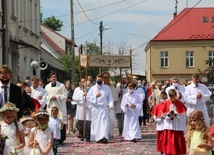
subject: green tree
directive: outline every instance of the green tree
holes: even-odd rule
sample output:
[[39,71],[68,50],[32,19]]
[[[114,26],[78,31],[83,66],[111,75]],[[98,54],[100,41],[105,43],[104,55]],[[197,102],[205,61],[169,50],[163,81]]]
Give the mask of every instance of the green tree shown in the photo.
[[55,16],[51,16],[53,17],[49,17],[45,19],[44,18],[43,24],[47,26],[56,31],[61,31],[61,27],[63,26],[63,21],[60,20],[55,18]]
[[72,65],[72,60],[71,62],[72,58],[72,54],[68,53],[70,54],[62,55],[59,59],[62,64],[63,64],[64,68],[64,69],[67,73],[70,78],[72,74],[72,69],[71,71]]
[[200,73],[207,75],[208,83],[214,83],[214,68],[213,63],[214,65],[214,60],[213,59],[210,59],[205,61],[207,63],[205,64],[209,66],[202,72],[201,72],[199,69]]

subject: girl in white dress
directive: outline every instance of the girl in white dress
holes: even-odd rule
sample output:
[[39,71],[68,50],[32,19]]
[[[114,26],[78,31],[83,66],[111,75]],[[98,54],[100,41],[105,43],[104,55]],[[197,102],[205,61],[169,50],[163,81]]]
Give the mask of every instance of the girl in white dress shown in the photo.
[[36,119],[36,127],[34,127],[31,131],[29,141],[29,147],[36,148],[31,150],[36,152],[33,153],[36,155],[54,155],[52,148],[53,142],[53,130],[49,127],[48,126],[49,119],[49,115],[47,111],[43,110],[40,111],[36,113],[38,114],[35,115]]
[[25,145],[24,135],[23,131],[23,127],[21,123],[17,121],[16,116],[17,118],[17,112],[20,110],[12,103],[6,103],[0,110],[3,120],[1,122],[0,120],[1,130],[1,135],[4,137],[8,136],[7,137],[9,138],[6,138],[6,143],[3,153],[4,151],[4,155],[8,155],[15,154],[21,155],[22,153],[22,149]]
[[24,117],[20,119],[21,124],[22,123],[24,130],[23,128],[25,143],[26,144],[25,147],[23,149],[23,154],[25,155],[29,155],[31,150],[28,145],[30,132],[33,127],[35,127],[35,125],[34,120],[30,117]]

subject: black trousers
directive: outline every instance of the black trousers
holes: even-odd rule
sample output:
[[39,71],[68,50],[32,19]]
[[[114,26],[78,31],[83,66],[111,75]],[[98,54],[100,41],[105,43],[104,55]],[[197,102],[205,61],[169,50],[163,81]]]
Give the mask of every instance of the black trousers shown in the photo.
[[120,136],[121,134],[122,136],[123,129],[123,125],[124,117],[123,113],[116,113],[117,124]]
[[77,124],[78,122],[78,126],[79,134],[82,138],[86,138],[86,140],[90,140],[90,136],[91,126],[91,121],[87,121],[86,119],[85,130],[85,137],[84,134],[84,120],[78,120]]
[[144,98],[143,105],[143,115],[144,115],[142,119],[142,120],[145,126],[146,122],[147,118],[148,119],[147,111],[147,107],[148,101],[145,99]]
[[54,138],[53,145],[53,149],[54,155],[56,155],[57,154],[57,150],[59,142],[59,140]]
[[60,144],[64,142],[65,139],[66,141],[66,125],[64,124],[62,129],[61,132],[61,139],[59,141]]

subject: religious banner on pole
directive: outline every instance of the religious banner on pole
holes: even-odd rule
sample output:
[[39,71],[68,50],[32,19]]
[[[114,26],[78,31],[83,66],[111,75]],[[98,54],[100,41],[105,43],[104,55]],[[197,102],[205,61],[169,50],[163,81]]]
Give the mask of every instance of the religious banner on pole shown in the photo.
[[87,67],[85,66],[92,67],[103,67],[120,68],[130,68],[131,66],[131,56],[129,55],[80,55],[80,63],[81,67]]

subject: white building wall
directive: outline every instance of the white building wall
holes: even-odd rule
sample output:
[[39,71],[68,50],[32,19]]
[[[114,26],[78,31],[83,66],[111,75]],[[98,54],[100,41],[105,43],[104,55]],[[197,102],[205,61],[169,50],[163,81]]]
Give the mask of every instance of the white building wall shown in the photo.
[[[9,46],[11,53],[8,53],[9,57],[8,59],[8,63],[11,67],[12,65],[13,75],[13,82],[17,81],[18,80],[24,81],[27,75],[32,77],[33,71],[32,73],[32,68],[30,67],[31,61],[36,60],[40,61],[40,53],[41,55],[40,48],[40,0],[7,0],[7,20],[8,20],[7,24],[8,38],[10,41]],[[39,79],[40,77],[40,73],[38,70],[36,75]],[[34,47],[28,47],[30,46],[28,45],[32,46]]]
[[53,32],[44,26],[41,25],[41,29],[48,37],[52,39],[53,43],[54,41],[56,45],[57,44],[63,51],[66,51],[66,42],[65,38],[64,38],[61,36]]

